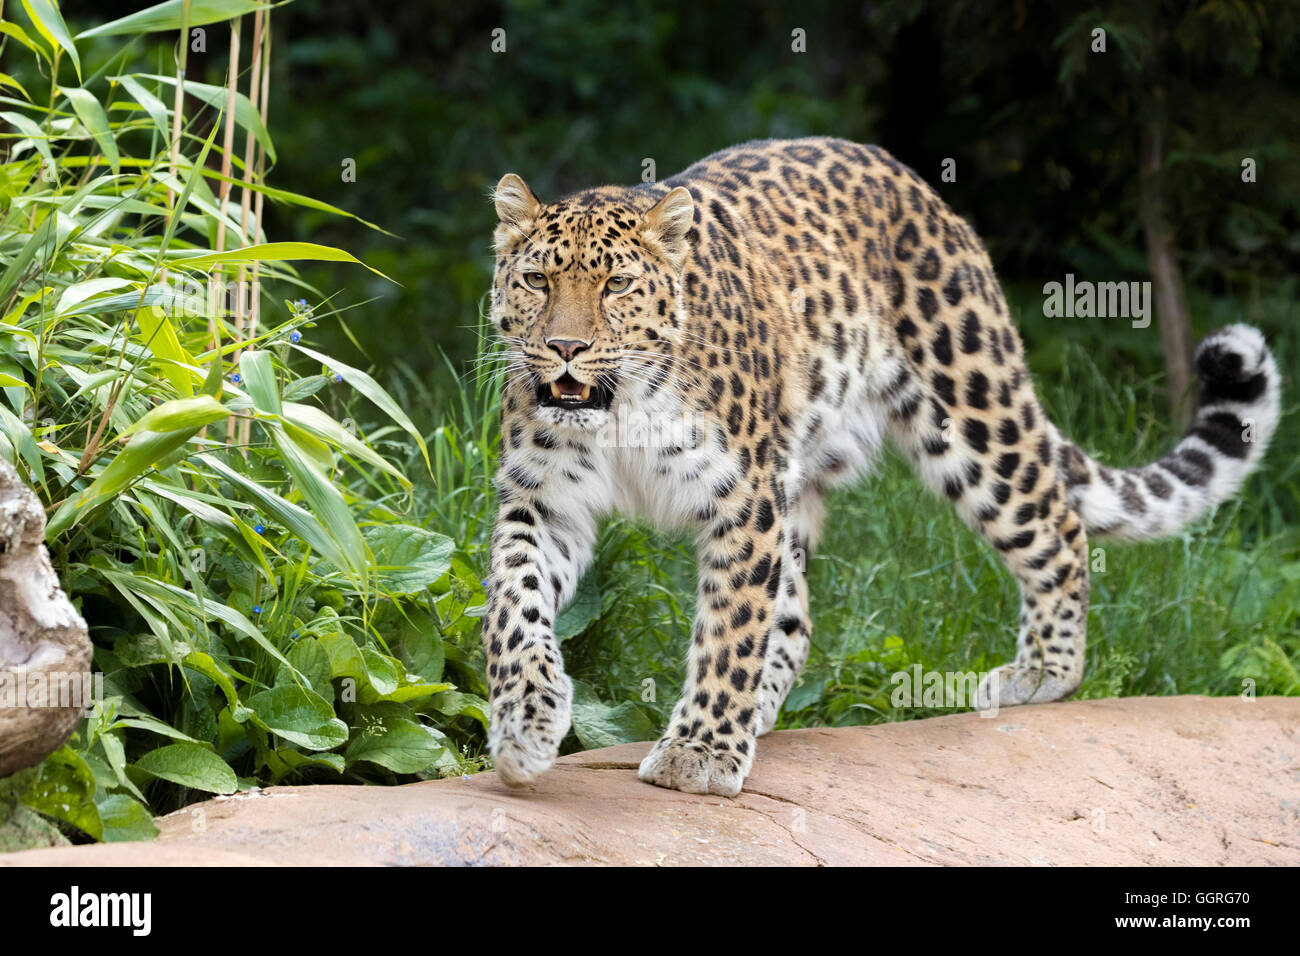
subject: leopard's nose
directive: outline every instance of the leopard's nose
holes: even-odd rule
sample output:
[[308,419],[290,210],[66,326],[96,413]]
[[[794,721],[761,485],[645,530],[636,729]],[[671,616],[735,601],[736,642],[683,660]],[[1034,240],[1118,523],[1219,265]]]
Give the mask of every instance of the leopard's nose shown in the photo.
[[583,340],[551,338],[546,340],[547,346],[567,361],[571,359],[580,352],[590,348],[591,343]]

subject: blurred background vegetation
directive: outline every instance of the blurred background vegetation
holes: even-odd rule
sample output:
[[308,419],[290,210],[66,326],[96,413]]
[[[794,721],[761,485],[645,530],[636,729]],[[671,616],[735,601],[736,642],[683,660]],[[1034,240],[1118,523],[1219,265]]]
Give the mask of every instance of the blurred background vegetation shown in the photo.
[[[1265,466],[1237,501],[1184,537],[1140,549],[1107,545],[1090,616],[1090,666],[1081,695],[1180,693],[1300,693],[1300,447],[1292,417],[1300,347],[1300,4],[1238,0],[1080,4],[1010,0],[667,4],[659,0],[479,3],[298,0],[275,9],[270,119],[278,156],[267,182],[348,210],[396,235],[303,207],[268,204],[267,235],[342,247],[394,280],[327,264],[302,264],[318,319],[312,344],[371,375],[394,395],[428,441],[432,469],[403,433],[376,431],[374,445],[415,481],[412,522],[452,538],[466,567],[485,572],[495,443],[494,382],[473,379],[467,365],[482,347],[484,297],[490,285],[491,188],[505,171],[519,172],[544,200],[593,184],[637,182],[649,159],[662,180],[712,151],[752,138],[824,134],[880,144],[919,172],[983,237],[1009,295],[1044,402],[1065,431],[1113,465],[1155,459],[1174,437],[1160,332],[1118,319],[1046,319],[1042,286],[1070,274],[1095,281],[1150,280],[1151,214],[1161,220],[1186,297],[1193,339],[1226,322],[1251,321],[1267,333],[1288,383],[1284,419]],[[915,716],[888,705],[889,674],[917,663],[931,669],[991,669],[1011,655],[1017,592],[994,556],[890,456],[863,488],[837,495],[838,516],[812,566],[814,651],[782,726],[861,723]],[[579,694],[570,748],[654,736],[675,695],[694,597],[689,544],[616,519],[602,532],[597,565],[558,624]],[[228,61],[228,28],[214,23],[189,61],[189,78],[222,86]],[[173,39],[153,33],[130,40],[129,69],[166,75],[174,70]],[[61,6],[74,33],[141,8],[125,0],[69,0]],[[475,690],[476,633],[456,636],[462,686]],[[91,68],[122,51],[123,36],[78,42]],[[1155,208],[1142,160],[1154,141],[1159,165]],[[454,739],[470,759],[482,744],[473,720]],[[207,136],[215,110],[192,114],[195,135]],[[955,181],[940,181],[945,160],[955,160]],[[1245,159],[1254,160],[1254,182],[1242,180]]]
[[[640,0],[620,4],[616,14],[598,0],[385,4],[381,12],[352,0],[298,0],[277,12],[271,119],[281,149],[270,181],[345,208],[397,234],[393,239],[343,219],[281,207],[270,210],[270,233],[345,247],[400,283],[341,284],[337,270],[321,267],[304,273],[340,306],[372,301],[348,316],[370,361],[404,366],[426,382],[446,377],[440,349],[459,362],[473,355],[479,303],[491,276],[489,189],[505,171],[518,171],[545,200],[592,184],[637,182],[648,158],[663,179],[714,150],[752,138],[822,134],[881,144],[935,185],[987,243],[1004,282],[1031,297],[1069,271],[1098,280],[1149,279],[1138,212],[1140,128],[1150,90],[1162,90],[1168,112],[1166,204],[1199,335],[1211,322],[1199,294],[1243,302],[1296,297],[1300,241],[1300,56],[1300,5],[1236,0],[1162,4],[1030,2],[730,2],[676,5]],[[1159,354],[1157,337],[1091,321],[1049,324],[1031,313],[1023,321],[1031,346],[1047,348],[1035,371],[1053,373],[1069,340],[1107,349],[1119,367],[1139,376]],[[210,29],[206,54],[191,54],[190,77],[221,85],[227,57],[225,33]],[[140,6],[123,0],[96,0],[94,18],[112,19]],[[1106,53],[1091,53],[1093,28],[1106,29]],[[1256,159],[1257,181],[1242,183],[1241,161]],[[956,182],[940,182],[941,162],[956,160]],[[794,30],[805,31],[806,52],[792,52]],[[342,163],[355,159],[355,182],[344,182]],[[496,29],[505,30],[505,52],[492,52]],[[141,57],[171,57],[141,45]]]

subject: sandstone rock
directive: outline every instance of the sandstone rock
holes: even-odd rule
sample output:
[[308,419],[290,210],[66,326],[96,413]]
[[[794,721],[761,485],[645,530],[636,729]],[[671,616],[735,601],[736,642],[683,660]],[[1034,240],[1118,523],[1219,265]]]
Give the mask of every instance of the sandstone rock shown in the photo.
[[221,865],[338,864],[821,865],[876,864],[1297,865],[1300,859],[1300,699],[1177,697],[1072,702],[1009,709],[990,719],[972,713],[870,727],[784,731],[764,737],[746,790],[736,799],[681,794],[640,783],[634,770],[649,744],[629,744],[565,757],[533,787],[512,792],[491,774],[389,788],[333,786],[281,787],[207,801],[159,819],[160,839],[152,843],[57,848],[0,855],[0,865]]
[[[0,458],[0,778],[36,764],[60,746],[72,732],[89,703],[81,693],[90,672],[92,651],[86,626],[60,587],[44,544],[45,517],[37,497],[22,483],[12,465]],[[72,700],[71,689],[75,683],[77,706],[50,706]]]

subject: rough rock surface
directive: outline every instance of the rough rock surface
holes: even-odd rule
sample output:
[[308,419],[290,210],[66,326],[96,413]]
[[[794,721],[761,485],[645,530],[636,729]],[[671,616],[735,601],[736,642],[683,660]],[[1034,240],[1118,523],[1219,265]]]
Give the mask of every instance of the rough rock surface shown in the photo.
[[157,842],[29,850],[0,858],[0,865],[550,864],[739,865],[946,864],[1297,865],[1300,857],[1300,699],[1180,697],[1085,701],[1007,709],[991,719],[971,713],[874,727],[785,731],[764,737],[746,790],[736,800],[683,794],[640,784],[634,770],[649,744],[629,744],[565,757],[533,787],[511,792],[492,774],[389,788],[332,786],[284,787],[205,802],[162,818]]
[[44,544],[45,519],[41,505],[8,462],[0,458],[0,778],[35,765],[64,742],[82,716],[83,708],[47,706],[48,692],[69,694],[72,680],[80,693],[91,665],[92,649],[86,626],[60,587]]

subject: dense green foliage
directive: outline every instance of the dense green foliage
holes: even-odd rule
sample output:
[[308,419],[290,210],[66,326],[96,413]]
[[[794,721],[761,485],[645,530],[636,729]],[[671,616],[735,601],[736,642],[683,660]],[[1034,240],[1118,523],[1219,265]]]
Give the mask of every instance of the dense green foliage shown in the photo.
[[[489,189],[503,171],[518,170],[545,199],[601,181],[636,182],[651,159],[661,179],[714,150],[751,137],[824,134],[880,143],[916,168],[985,238],[1007,287],[1044,403],[1063,430],[1112,466],[1149,461],[1169,447],[1157,333],[1114,320],[1051,321],[1042,315],[1042,285],[1071,271],[1101,280],[1147,279],[1136,214],[1137,140],[1144,90],[1161,85],[1170,104],[1169,192],[1197,335],[1230,321],[1251,321],[1269,335],[1288,383],[1299,370],[1300,167],[1296,165],[1297,19],[1286,4],[1109,4],[1083,11],[1063,3],[694,4],[600,3],[398,4],[376,11],[344,0],[301,0],[277,9],[269,131],[242,113],[232,164],[240,178],[246,127],[271,147],[266,234],[294,244],[245,254],[262,265],[262,325],[243,343],[226,314],[176,308],[166,289],[239,264],[211,258],[220,211],[221,95],[228,55],[225,23],[208,25],[205,50],[191,53],[182,160],[173,180],[168,162],[175,32],[109,32],[59,39],[138,9],[136,3],[64,4],[70,30],[42,29],[8,8],[0,93],[5,121],[0,188],[0,447],[47,505],[56,570],[89,622],[107,697],[69,743],[24,783],[26,802],[64,825],[107,840],[147,835],[148,817],[207,794],[278,782],[391,782],[481,769],[486,715],[478,623],[491,522],[499,381],[468,361],[489,350],[482,310],[491,270]],[[1147,546],[1105,545],[1093,575],[1089,666],[1081,694],[1300,693],[1300,449],[1289,391],[1274,448],[1240,499],[1177,539]],[[1012,656],[1016,586],[994,555],[891,454],[873,478],[831,500],[833,520],[811,564],[814,651],[781,726],[860,724],[919,715],[891,705],[889,674],[916,664],[935,671],[988,670]],[[691,545],[617,518],[602,529],[595,566],[556,625],[578,693],[568,750],[653,736],[676,698],[695,593]],[[1110,31],[1107,57],[1083,55],[1096,23]],[[1258,160],[1258,182],[1241,182],[1241,158]],[[806,29],[808,53],[791,51],[793,29]],[[952,157],[957,181],[940,184],[941,161]],[[491,51],[494,29],[506,29],[507,52]]]
[[[105,693],[72,741],[44,763],[23,798],[30,806],[95,838],[125,839],[152,831],[144,801],[155,811],[179,805],[188,790],[219,794],[284,780],[392,780],[394,775],[462,772],[461,743],[477,739],[486,719],[478,668],[467,664],[461,644],[473,645],[482,585],[446,536],[421,528],[409,478],[375,450],[390,432],[405,436],[428,480],[426,444],[399,406],[371,376],[310,347],[326,307],[265,298],[261,327],[244,336],[209,286],[237,276],[220,265],[259,263],[265,289],[299,284],[287,260],[356,260],[317,244],[259,242],[222,254],[210,248],[219,223],[237,235],[238,202],[224,210],[213,191],[213,139],[188,132],[175,175],[168,164],[168,82],[156,76],[117,73],[121,61],[72,60],[76,47],[52,7],[27,27],[9,22],[6,42],[27,47],[45,71],[8,84],[5,118],[11,126],[0,182],[0,449],[33,488],[49,513],[47,539],[64,587],[90,624]],[[252,110],[238,119],[272,150],[270,137]],[[301,207],[311,201],[279,191],[275,198]]]

